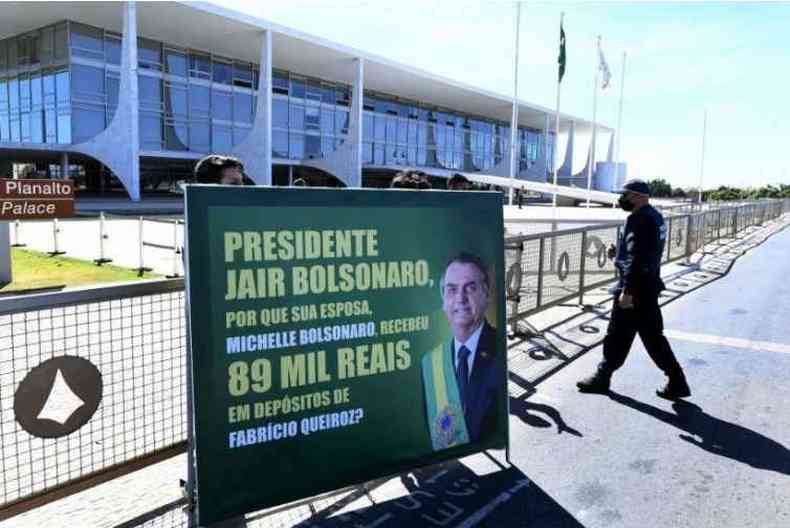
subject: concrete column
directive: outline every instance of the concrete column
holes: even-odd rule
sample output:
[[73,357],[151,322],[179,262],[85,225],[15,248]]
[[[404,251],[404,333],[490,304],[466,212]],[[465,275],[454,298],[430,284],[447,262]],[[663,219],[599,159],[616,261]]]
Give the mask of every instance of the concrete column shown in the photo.
[[349,119],[348,139],[332,152],[325,154],[322,158],[305,160],[301,163],[305,166],[317,168],[335,176],[350,188],[360,188],[362,184],[362,143],[363,133],[362,129],[363,117],[364,83],[364,64],[362,59],[354,59],[350,66],[351,71],[348,76],[352,89],[352,96]]
[[[558,170],[558,177],[562,177],[567,178],[572,176],[573,164],[573,154],[575,131],[575,121],[571,121],[568,133],[568,138],[563,163]],[[554,138],[556,143],[558,138]]]
[[118,107],[112,120],[104,131],[84,143],[73,145],[72,150],[92,157],[106,165],[121,181],[133,201],[140,201],[139,138],[139,99],[138,88],[137,31],[136,2],[126,2],[123,6],[123,28]]
[[354,61],[354,81],[352,87],[352,94],[349,129],[349,141],[351,144],[351,157],[349,165],[349,174],[348,187],[362,188],[362,152],[363,130],[363,111],[364,89],[364,64],[363,59],[359,58]]
[[245,171],[257,185],[272,186],[272,131],[271,127],[272,107],[272,44],[271,31],[265,29],[261,34],[260,69],[257,90],[257,98],[256,113],[252,128],[245,139],[233,149],[233,153],[242,160],[245,166]]
[[68,152],[61,152],[61,158],[60,167],[61,165],[60,179],[67,179],[69,176],[69,167],[70,165]]

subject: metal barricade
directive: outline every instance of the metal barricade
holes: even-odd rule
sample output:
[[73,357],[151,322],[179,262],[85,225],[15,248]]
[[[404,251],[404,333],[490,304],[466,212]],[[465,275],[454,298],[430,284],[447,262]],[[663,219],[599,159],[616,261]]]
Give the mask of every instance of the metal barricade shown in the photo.
[[[0,462],[3,468],[0,484],[0,520],[183,452],[186,447],[184,282],[180,280],[160,281],[0,299]],[[100,373],[100,400],[92,415],[80,416],[91,394],[73,369],[90,362]],[[63,437],[75,417],[88,420],[81,427]],[[43,387],[27,380],[43,376]],[[41,422],[48,424],[48,431],[37,430]],[[73,408],[75,398],[85,404]],[[46,412],[47,420],[39,419]]]

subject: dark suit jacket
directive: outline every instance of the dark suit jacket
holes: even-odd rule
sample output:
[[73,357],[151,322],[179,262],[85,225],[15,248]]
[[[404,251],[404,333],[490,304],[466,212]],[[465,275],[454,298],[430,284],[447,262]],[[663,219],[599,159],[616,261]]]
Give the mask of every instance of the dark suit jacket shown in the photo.
[[[506,390],[506,384],[501,359],[497,355],[496,330],[485,320],[478,344],[467,389],[464,415],[471,442],[477,442],[482,437],[496,429],[497,421],[497,411]],[[455,366],[455,359],[454,340],[451,340],[448,348],[452,354],[451,358]]]

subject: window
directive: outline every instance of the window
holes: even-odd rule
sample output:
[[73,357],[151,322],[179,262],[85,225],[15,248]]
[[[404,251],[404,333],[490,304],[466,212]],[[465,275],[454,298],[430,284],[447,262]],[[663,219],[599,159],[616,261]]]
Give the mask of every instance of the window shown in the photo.
[[322,101],[322,88],[320,83],[314,81],[310,81],[306,83],[305,92],[305,98],[312,101]]
[[[119,89],[120,81],[119,77],[112,75],[108,75],[106,79],[107,95],[107,100],[108,106],[114,110],[118,104]],[[111,116],[108,119],[108,123],[109,123]]]
[[288,133],[284,131],[274,130],[272,133],[272,156],[282,158],[288,158]]
[[97,28],[76,23],[70,23],[70,44],[72,55],[84,57],[99,60],[104,60],[105,56],[103,46],[104,35],[102,30]]
[[188,128],[185,121],[178,121],[166,120],[165,125],[165,146],[166,150],[183,151],[187,150],[188,146],[188,137],[187,132]]
[[233,67],[233,85],[249,88],[253,87],[252,65],[249,63],[235,61]]
[[321,158],[321,137],[316,135],[305,135],[305,157],[309,159]]
[[62,71],[55,74],[56,88],[56,99],[58,107],[69,105],[71,97],[70,94],[70,71]]
[[104,104],[105,100],[105,73],[103,69],[77,64],[73,64],[71,69],[72,77],[71,76],[73,99]]
[[272,98],[272,126],[275,127],[288,128],[289,108],[287,100],[276,98]]
[[211,62],[210,57],[192,52],[189,57],[190,61],[190,76],[198,78],[207,79],[211,79]]
[[150,40],[143,38],[138,38],[138,63],[140,68],[161,71],[162,69],[162,47],[160,42]]
[[210,127],[208,121],[191,121],[189,128],[189,140],[190,150],[198,152],[208,152],[210,148]]
[[190,115],[193,116],[208,117],[210,114],[210,91],[208,87],[193,84],[189,84],[189,101]]
[[165,89],[165,111],[169,117],[170,116],[186,119],[188,114],[187,93],[186,85],[171,83],[167,83]]
[[55,59],[65,59],[68,55],[68,36],[66,26],[65,24],[61,24],[55,27],[55,41],[54,52]]
[[65,109],[59,108],[57,112],[57,142],[61,144],[71,144],[71,115],[68,108]]
[[182,77],[187,77],[187,55],[183,52],[171,49],[166,49],[165,53],[167,73]]
[[163,107],[162,102],[162,83],[161,79],[138,74],[138,87],[140,106],[140,110],[151,110],[161,112]]
[[321,99],[322,102],[327,104],[334,105],[335,103],[335,90],[334,86],[326,84],[322,84],[320,87]]
[[304,158],[304,135],[300,133],[289,133],[289,155],[290,159],[300,160]]
[[8,86],[6,82],[0,79],[0,142],[6,142],[10,141],[10,130],[8,110]]
[[212,118],[216,119],[229,121],[232,120],[232,114],[231,93],[219,90],[215,88],[216,89],[212,89]]
[[4,75],[6,70],[8,69],[7,44],[8,40],[0,40],[0,76]]
[[234,92],[233,97],[233,112],[234,120],[238,122],[251,123],[253,122],[253,117],[252,96],[246,93]]
[[305,84],[303,80],[291,78],[291,97],[304,98],[305,96]]
[[163,137],[162,126],[162,119],[161,115],[141,112],[139,115],[140,137],[141,148],[152,150],[161,150]]
[[72,123],[73,129],[73,139],[75,143],[83,142],[92,138],[105,129],[105,111],[103,106],[78,104],[74,106]]
[[322,135],[330,135],[330,136],[334,134],[334,113],[331,109],[325,108],[321,108],[321,131]]
[[105,35],[104,43],[105,57],[105,61],[112,64],[120,65],[121,61],[122,42],[120,37],[113,35]]
[[305,109],[305,115],[304,122],[306,130],[320,130],[320,119],[321,117],[320,108],[315,106],[306,106]]
[[225,153],[232,151],[232,130],[229,126],[213,125],[212,128],[212,152]]
[[272,80],[273,86],[273,93],[278,94],[285,95],[289,95],[289,81],[288,74],[286,73],[274,71]]
[[289,114],[290,114],[289,123],[291,129],[300,130],[304,130],[305,109],[303,106],[291,104]]
[[[362,129],[363,139],[368,140],[372,140],[374,136],[374,116],[369,113],[364,113],[362,118],[363,124]],[[338,116],[342,113],[338,112]]]
[[218,83],[225,84],[232,84],[232,68],[231,64],[227,62],[223,62],[215,58],[213,65],[213,81]]

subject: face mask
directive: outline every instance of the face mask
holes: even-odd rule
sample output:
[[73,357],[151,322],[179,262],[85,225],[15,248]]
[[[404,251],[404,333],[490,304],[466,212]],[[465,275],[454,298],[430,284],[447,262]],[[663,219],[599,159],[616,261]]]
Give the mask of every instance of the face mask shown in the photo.
[[633,210],[634,208],[634,204],[627,199],[625,195],[623,195],[619,198],[618,202],[618,206],[619,205],[621,209],[628,212]]

